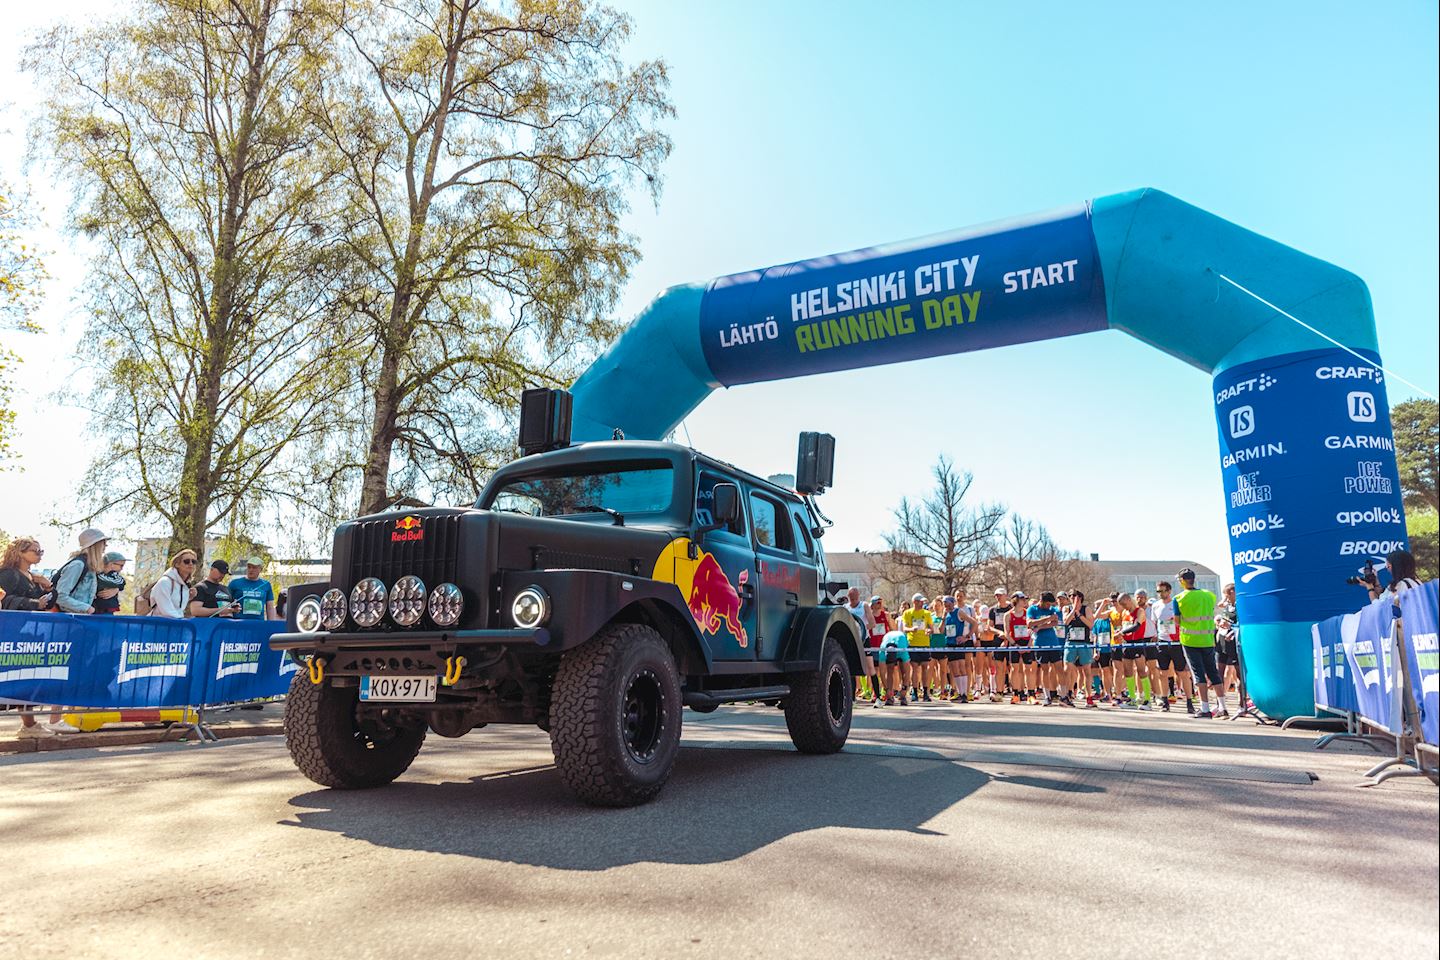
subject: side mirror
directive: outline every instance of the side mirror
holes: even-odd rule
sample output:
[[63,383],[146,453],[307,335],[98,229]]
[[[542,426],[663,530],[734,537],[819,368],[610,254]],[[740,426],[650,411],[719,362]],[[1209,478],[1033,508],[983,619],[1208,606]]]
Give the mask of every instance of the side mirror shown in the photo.
[[721,526],[727,526],[740,518],[739,489],[736,484],[723,482],[716,484],[713,488],[712,514],[716,523]]

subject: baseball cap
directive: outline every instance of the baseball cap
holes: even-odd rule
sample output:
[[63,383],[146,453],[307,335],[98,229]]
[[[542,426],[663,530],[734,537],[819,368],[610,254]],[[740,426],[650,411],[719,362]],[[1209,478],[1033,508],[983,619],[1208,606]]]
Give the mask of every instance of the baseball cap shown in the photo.
[[1007,591],[1003,588],[997,588],[993,591],[995,596],[1007,596]]
[[99,542],[109,540],[108,535],[98,528],[85,528],[79,535],[78,539],[79,547],[83,550],[88,548]]
[[925,601],[926,599],[923,593],[917,592],[911,597],[912,602],[917,600],[920,601]]
[[210,565],[212,569],[217,569],[224,575],[228,575],[231,570],[227,561],[223,559],[214,559]]
[[882,602],[882,597],[876,595],[869,598],[868,602],[871,604],[879,603]]
[[122,552],[114,551],[108,551],[102,555],[102,562],[106,564],[118,562],[128,562],[129,558],[125,557]]
[[251,566],[264,567],[264,560],[258,556],[251,556],[246,561],[246,566]]
[[946,595],[941,599],[944,603],[952,605],[956,603],[956,598],[951,595]]
[[1027,595],[1022,591],[1017,591],[1012,595],[1012,599],[1028,599]]

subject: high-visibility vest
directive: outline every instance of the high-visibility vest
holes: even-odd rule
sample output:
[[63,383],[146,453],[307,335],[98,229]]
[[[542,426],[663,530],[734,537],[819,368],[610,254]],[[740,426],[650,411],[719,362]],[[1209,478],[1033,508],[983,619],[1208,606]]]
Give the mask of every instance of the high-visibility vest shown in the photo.
[[1175,600],[1180,626],[1180,641],[1182,645],[1196,647],[1209,647],[1214,645],[1215,626],[1213,617],[1217,603],[1216,595],[1209,591],[1198,589],[1186,589],[1176,596]]

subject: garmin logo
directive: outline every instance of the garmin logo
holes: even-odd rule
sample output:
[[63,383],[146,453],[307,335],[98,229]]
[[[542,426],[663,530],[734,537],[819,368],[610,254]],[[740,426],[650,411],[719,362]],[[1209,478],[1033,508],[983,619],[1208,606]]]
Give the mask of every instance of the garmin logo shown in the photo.
[[1222,459],[1222,466],[1227,468],[1240,464],[1268,458],[1274,456],[1284,456],[1287,452],[1282,442],[1270,442],[1236,450],[1231,453],[1227,453]]
[[1341,511],[1336,514],[1336,523],[1346,526],[1357,526],[1363,524],[1399,524],[1403,522],[1401,511],[1394,508],[1373,508],[1365,511]]
[[1391,438],[1378,436],[1358,435],[1343,436],[1334,435],[1325,437],[1324,444],[1325,448],[1334,450],[1339,449],[1370,449],[1394,452],[1394,444]]
[[1357,366],[1324,366],[1316,369],[1315,373],[1316,379],[1327,380],[1363,380],[1377,384],[1384,383],[1383,373],[1377,368]]
[[1343,479],[1344,492],[1348,494],[1393,494],[1393,482],[1383,471],[1383,461],[1362,461],[1357,464],[1357,475]]
[[1234,508],[1270,502],[1272,496],[1270,485],[1258,483],[1259,472],[1237,475],[1237,483],[1236,490],[1230,493],[1230,505]]

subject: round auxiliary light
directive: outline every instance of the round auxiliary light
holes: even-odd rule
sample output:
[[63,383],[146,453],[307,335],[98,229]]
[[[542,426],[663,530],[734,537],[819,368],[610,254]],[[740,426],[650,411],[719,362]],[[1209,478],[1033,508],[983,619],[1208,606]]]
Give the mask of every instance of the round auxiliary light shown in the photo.
[[519,592],[512,603],[512,618],[517,626],[527,629],[532,629],[541,625],[548,619],[551,607],[549,595],[540,587],[532,585]]
[[329,631],[339,630],[344,624],[347,610],[346,598],[343,591],[332,587],[320,599],[320,623],[323,628]]
[[305,598],[296,608],[296,625],[300,632],[311,633],[315,632],[320,628],[322,620],[321,598],[312,595]]
[[350,596],[351,615],[358,626],[369,628],[379,624],[386,611],[387,590],[383,582],[373,577],[367,577],[355,585]]
[[416,576],[408,575],[400,578],[391,590],[389,600],[389,609],[391,618],[398,626],[411,627],[418,623],[425,612],[427,591],[424,583]]
[[453,583],[442,583],[431,592],[429,600],[429,612],[431,620],[438,626],[449,627],[457,623],[463,611],[463,596],[461,590]]

